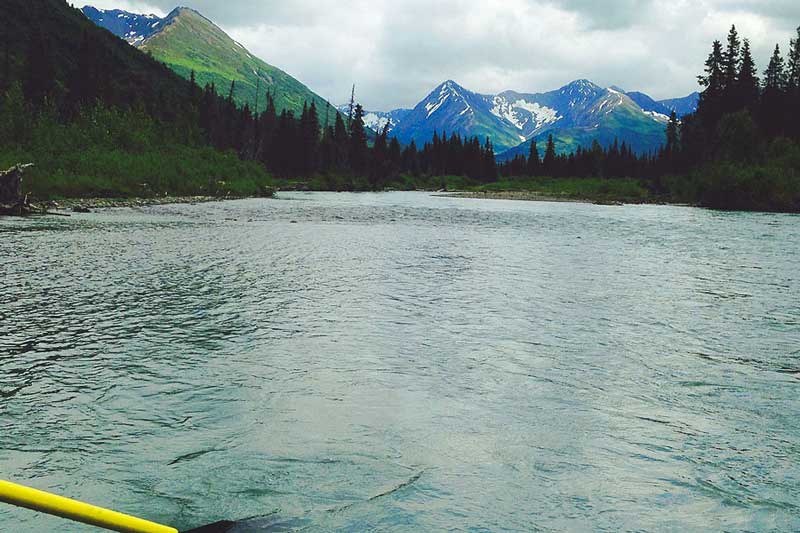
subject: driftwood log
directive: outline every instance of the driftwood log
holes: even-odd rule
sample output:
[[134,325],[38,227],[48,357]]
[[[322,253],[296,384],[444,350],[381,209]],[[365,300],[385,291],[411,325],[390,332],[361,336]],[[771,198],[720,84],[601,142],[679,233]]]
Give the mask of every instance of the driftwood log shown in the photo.
[[33,165],[29,164],[19,164],[4,172],[0,172],[0,216],[22,216],[40,213],[41,210],[32,205],[22,191],[22,179],[24,170]]

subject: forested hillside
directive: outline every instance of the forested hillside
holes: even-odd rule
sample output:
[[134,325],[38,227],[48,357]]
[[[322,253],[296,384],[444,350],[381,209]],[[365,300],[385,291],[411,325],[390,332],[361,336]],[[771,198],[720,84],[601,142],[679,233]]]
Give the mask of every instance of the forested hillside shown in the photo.
[[39,196],[191,194],[257,194],[268,189],[269,177],[261,165],[242,161],[235,149],[237,141],[229,133],[237,130],[241,113],[231,104],[215,96],[208,103],[219,112],[213,118],[199,113],[199,90],[164,66],[93,24],[62,0],[4,0],[0,5],[0,40],[2,64],[0,79],[0,168],[22,161],[35,163],[26,181],[27,190]]

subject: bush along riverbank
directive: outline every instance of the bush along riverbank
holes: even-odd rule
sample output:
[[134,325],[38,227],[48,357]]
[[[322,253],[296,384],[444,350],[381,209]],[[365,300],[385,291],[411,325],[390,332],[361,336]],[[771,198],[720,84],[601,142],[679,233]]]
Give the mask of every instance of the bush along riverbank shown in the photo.
[[131,110],[123,111],[98,105],[82,110],[71,122],[62,122],[53,108],[45,108],[34,114],[27,106],[19,88],[12,88],[6,95],[0,113],[0,129],[6,132],[8,141],[0,145],[0,168],[8,168],[20,162],[33,162],[34,166],[26,170],[23,191],[38,201],[68,198],[157,198],[165,196],[269,196],[273,189],[272,178],[262,165],[251,161],[242,161],[233,151],[223,152],[193,141],[173,128],[159,123],[142,111]]

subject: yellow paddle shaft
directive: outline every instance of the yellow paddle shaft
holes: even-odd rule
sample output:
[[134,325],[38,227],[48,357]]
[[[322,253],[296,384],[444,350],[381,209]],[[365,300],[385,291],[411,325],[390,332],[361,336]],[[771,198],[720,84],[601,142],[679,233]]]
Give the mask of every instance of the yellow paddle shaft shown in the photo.
[[110,530],[125,533],[179,533],[177,529],[98,507],[67,498],[23,486],[6,481],[0,479],[0,501],[13,505],[22,507]]

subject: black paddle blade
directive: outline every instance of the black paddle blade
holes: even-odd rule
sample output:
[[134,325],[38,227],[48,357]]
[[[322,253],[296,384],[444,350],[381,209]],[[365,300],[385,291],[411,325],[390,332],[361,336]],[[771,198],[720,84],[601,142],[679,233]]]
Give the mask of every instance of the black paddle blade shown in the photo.
[[235,524],[235,522],[229,521],[221,521],[215,523],[204,526],[186,531],[181,533],[227,533]]

